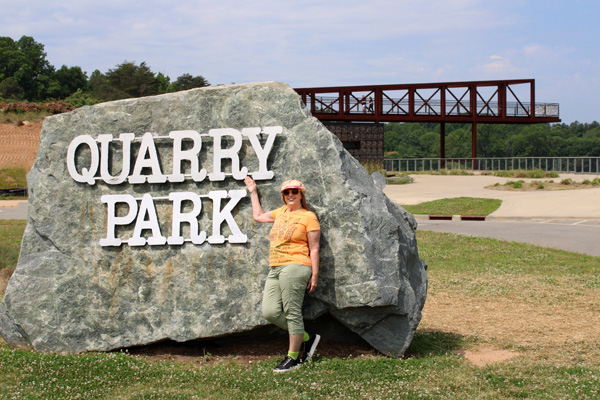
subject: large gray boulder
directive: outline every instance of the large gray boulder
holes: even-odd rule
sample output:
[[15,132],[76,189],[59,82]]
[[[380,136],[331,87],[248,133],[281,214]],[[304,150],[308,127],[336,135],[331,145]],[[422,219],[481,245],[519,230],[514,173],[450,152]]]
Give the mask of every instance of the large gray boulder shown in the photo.
[[[171,339],[179,342],[243,334],[268,325],[261,315],[262,288],[268,269],[269,225],[253,222],[250,202],[242,180],[247,171],[256,178],[264,210],[281,207],[280,183],[294,177],[306,183],[308,201],[320,220],[322,232],[319,289],[305,300],[306,321],[330,321],[354,332],[386,355],[401,356],[409,345],[420,320],[427,289],[426,264],[418,257],[414,217],[388,199],[363,167],[343,147],[339,140],[306,110],[296,93],[285,83],[268,82],[199,89],[152,97],[109,102],[45,119],[37,160],[29,175],[29,214],[19,261],[0,306],[0,334],[9,344],[53,352],[105,351]],[[195,224],[171,222],[192,215]],[[214,154],[233,155],[233,159],[215,159]],[[196,154],[197,166],[184,156]],[[200,149],[192,138],[202,136]],[[203,178],[199,168],[208,170]]]

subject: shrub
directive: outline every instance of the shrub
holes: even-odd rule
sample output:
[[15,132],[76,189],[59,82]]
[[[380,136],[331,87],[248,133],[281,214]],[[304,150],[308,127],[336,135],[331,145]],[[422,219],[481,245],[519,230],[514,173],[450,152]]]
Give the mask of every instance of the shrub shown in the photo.
[[69,103],[68,103],[64,101],[60,100],[58,101],[54,101],[48,102],[44,104],[44,109],[48,112],[52,114],[58,114],[67,112],[71,111],[75,109],[75,107]]
[[544,176],[544,171],[540,169],[533,169],[535,170],[526,171],[525,175],[527,175],[524,177],[537,179],[545,177]]
[[4,112],[13,112],[17,113],[34,112],[40,112],[41,110],[37,103],[19,102],[10,102],[8,103],[4,102],[0,104],[0,109]]
[[64,100],[72,105],[77,108],[88,105],[94,105],[99,103],[103,101],[94,97],[88,92],[83,92],[80,88],[74,93]]
[[502,177],[511,177],[512,175],[510,171],[495,171],[493,174],[493,176]]
[[565,185],[569,185],[573,183],[573,181],[569,178],[565,179],[564,178],[561,182],[561,184]]
[[58,114],[74,110],[76,108],[71,104],[61,100],[57,101],[51,101],[41,104],[30,102],[0,102],[0,110],[6,113],[13,112],[18,114],[29,113],[40,113],[45,111],[51,114]]
[[518,181],[509,181],[504,184],[508,186],[513,186],[513,188],[518,189],[523,187],[523,185],[524,181],[520,181],[522,180]]
[[371,174],[376,171],[379,171],[384,177],[387,174],[383,167],[383,162],[371,161],[367,161],[360,164],[367,170],[369,174]]

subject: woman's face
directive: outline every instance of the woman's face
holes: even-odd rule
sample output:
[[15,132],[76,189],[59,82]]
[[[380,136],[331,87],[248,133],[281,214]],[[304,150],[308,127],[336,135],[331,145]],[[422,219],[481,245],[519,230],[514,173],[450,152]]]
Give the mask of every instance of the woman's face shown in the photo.
[[[301,198],[302,194],[300,191],[294,190],[287,190],[282,193],[285,201],[285,204],[289,206],[289,207],[293,209],[301,206]],[[295,191],[298,193],[293,193]]]

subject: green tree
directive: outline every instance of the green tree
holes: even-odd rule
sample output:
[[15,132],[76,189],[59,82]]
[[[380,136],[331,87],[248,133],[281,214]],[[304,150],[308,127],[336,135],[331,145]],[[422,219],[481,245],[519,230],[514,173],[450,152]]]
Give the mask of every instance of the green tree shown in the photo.
[[187,90],[189,89],[210,86],[210,84],[204,77],[200,76],[195,76],[195,77],[190,74],[186,73],[177,78],[173,85],[175,91]]
[[173,86],[170,81],[170,77],[159,72],[156,76],[157,81],[158,79],[159,85],[159,92],[162,93],[174,92]]
[[86,91],[88,87],[88,79],[86,73],[82,71],[81,67],[68,67],[64,65],[55,73],[55,78],[59,85],[59,93],[55,98],[63,99],[75,93],[79,90]]
[[12,76],[0,81],[0,97],[7,99],[14,100],[22,100],[24,96],[24,92],[23,88],[19,85],[17,80]]
[[108,83],[111,89],[109,100],[119,99],[133,97],[140,97],[158,94],[159,92],[160,82],[147,64],[143,62],[138,66],[133,62],[125,61],[121,64],[117,65],[115,69],[110,69],[105,76]]
[[91,92],[93,97],[104,100],[110,100],[117,97],[117,96],[113,94],[114,91],[110,85],[105,75],[101,71],[96,69],[91,74],[88,82],[88,86]]
[[465,128],[456,129],[447,134],[446,141],[446,157],[451,158],[462,158],[471,157],[472,153],[471,145],[471,137],[472,135],[471,130],[465,127]]
[[[14,41],[9,37],[0,37],[0,82],[8,78],[14,78],[23,91],[23,97],[31,101],[43,100],[46,94],[46,90],[52,86],[52,76],[54,73],[54,68],[46,59],[46,54],[44,50],[44,45],[37,42],[31,37],[27,36],[22,36],[18,41]],[[14,88],[14,82],[10,82],[10,86]]]

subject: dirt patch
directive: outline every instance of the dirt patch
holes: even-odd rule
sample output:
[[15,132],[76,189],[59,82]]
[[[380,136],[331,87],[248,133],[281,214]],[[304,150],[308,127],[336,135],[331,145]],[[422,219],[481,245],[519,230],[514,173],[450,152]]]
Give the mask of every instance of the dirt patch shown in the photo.
[[20,167],[25,168],[29,172],[36,158],[39,145],[42,123],[34,123],[26,122],[22,125],[4,123],[0,125],[0,168],[15,167]]
[[502,362],[507,361],[519,355],[518,352],[510,350],[500,350],[485,346],[484,346],[471,350],[458,350],[453,353],[462,355],[470,362],[474,365],[479,367],[483,367],[493,363]]
[[[201,342],[176,343],[168,342],[128,349],[128,353],[134,355],[142,355],[152,360],[169,360],[181,362],[188,362],[202,364],[226,361],[233,361],[243,364],[250,364],[254,362],[282,358],[287,353],[288,343],[286,337],[269,341],[256,341],[250,342],[246,341],[236,342],[232,341],[225,344],[219,344],[211,341]],[[351,343],[338,342],[322,339],[317,349],[318,354],[327,358],[341,358],[345,359],[368,358],[381,355],[370,346]]]

